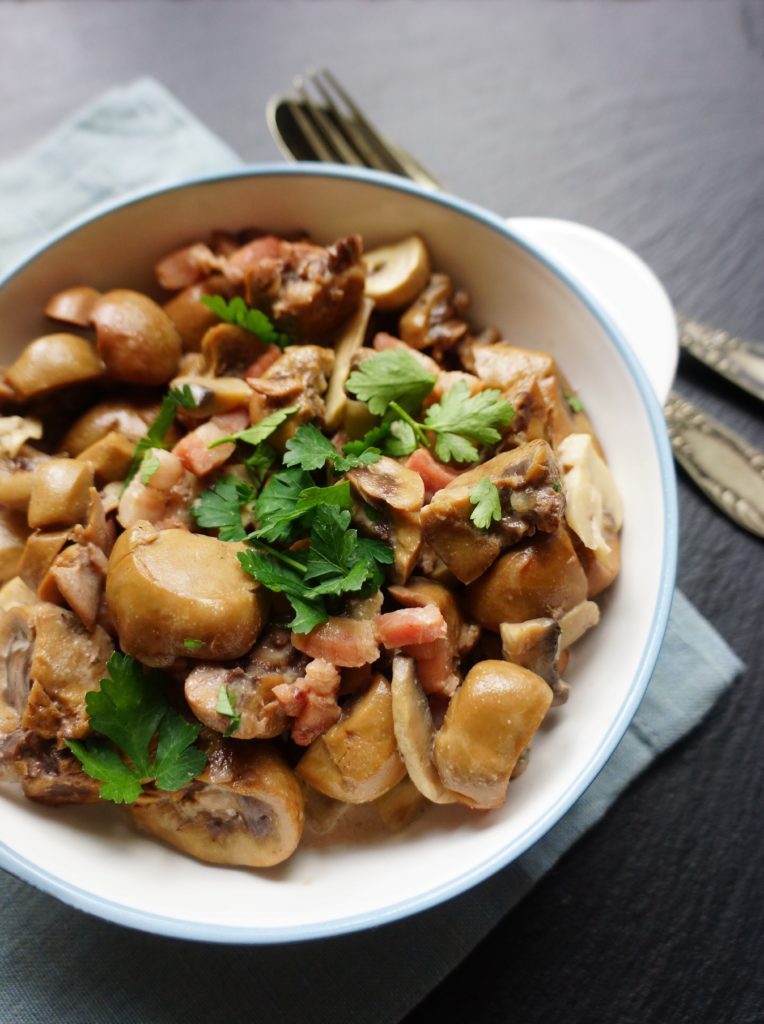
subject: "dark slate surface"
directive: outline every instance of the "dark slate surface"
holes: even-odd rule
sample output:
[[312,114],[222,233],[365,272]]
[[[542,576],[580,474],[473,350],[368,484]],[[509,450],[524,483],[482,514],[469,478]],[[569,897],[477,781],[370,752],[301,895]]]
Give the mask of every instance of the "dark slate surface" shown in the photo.
[[[250,3],[232,2],[7,2],[0,2],[0,158],[22,150],[76,106],[113,84],[147,71],[162,80],[192,109],[251,161],[276,158],[261,112],[268,95],[285,87],[292,73],[311,63],[326,63],[360,96],[375,119],[421,157],[454,191],[504,213],[566,217],[590,223],[621,238],[652,263],[680,309],[749,336],[764,336],[764,5],[760,0],[705,2],[358,2]],[[680,586],[748,663],[748,670],[700,729],[649,770],[594,829],[408,1021],[423,1024],[436,1015],[476,1021],[753,1024],[764,1016],[762,862],[763,600],[762,544],[725,520],[680,476]],[[764,448],[761,406],[683,358],[677,383],[687,396]]]

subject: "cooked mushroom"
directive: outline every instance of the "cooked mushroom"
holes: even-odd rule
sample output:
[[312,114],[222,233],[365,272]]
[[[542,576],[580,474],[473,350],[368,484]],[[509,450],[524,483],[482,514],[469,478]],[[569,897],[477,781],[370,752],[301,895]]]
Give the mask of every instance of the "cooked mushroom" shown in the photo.
[[43,430],[41,421],[31,417],[11,416],[2,416],[0,420],[0,453],[13,459],[17,457],[20,451],[28,440],[38,440],[42,438]]
[[180,335],[171,319],[159,305],[143,294],[125,289],[118,289],[102,295],[93,306],[92,318],[96,333],[96,344],[109,376],[115,379],[148,386],[164,385],[176,374],[182,346]]
[[96,482],[100,487],[107,483],[124,479],[135,453],[135,443],[131,441],[123,434],[116,431],[111,431],[75,456],[77,460],[90,464]]
[[83,327],[90,326],[94,306],[101,293],[89,286],[74,286],[56,293],[48,302],[44,308],[45,315],[52,319]]
[[209,373],[213,376],[234,377],[256,376],[267,367],[268,362],[274,362],[280,353],[279,348],[264,341],[252,332],[232,324],[218,323],[208,329],[205,333],[201,343],[201,351],[206,360]]
[[184,420],[206,419],[247,405],[252,396],[252,390],[241,377],[219,376],[215,377],[194,375],[176,377],[171,383],[171,387],[182,389],[187,386],[190,390],[195,402],[194,408],[183,410]]
[[543,678],[551,688],[553,695],[552,706],[559,706],[567,702],[570,687],[560,677],[560,657],[562,650],[562,624],[553,618],[543,617],[519,623],[501,623],[500,630],[503,657],[508,661],[528,669]]
[[400,322],[400,338],[413,348],[420,349],[435,346],[441,350],[451,348],[467,336],[468,325],[464,319],[467,307],[467,296],[462,292],[454,292],[453,284],[447,274],[437,273],[431,276],[426,286],[413,304],[402,316]]
[[298,763],[296,772],[311,785],[327,796],[349,803],[364,803],[374,800],[392,788],[404,777],[406,770],[397,748],[393,725],[391,688],[386,679],[379,674],[367,692],[354,700],[338,722],[312,743]]
[[17,574],[29,532],[25,519],[22,514],[0,507],[0,584],[4,584]]
[[563,486],[566,500],[565,517],[569,526],[581,540],[586,547],[594,551],[597,558],[604,559],[610,552],[610,547],[605,538],[605,531],[609,529],[616,532],[621,528],[623,517],[622,503],[609,468],[597,451],[592,436],[588,434],[571,434],[563,439],[558,446],[558,454],[563,473]]
[[[61,441],[61,449],[75,457],[112,432],[118,432],[134,442],[146,434],[148,428],[160,409],[156,402],[133,402],[117,399],[97,403],[77,419],[68,430]],[[171,442],[175,437],[170,433],[167,440]]]
[[600,614],[598,605],[591,600],[586,600],[565,613],[558,622],[561,630],[560,639],[560,651],[565,650],[578,640],[587,631],[599,622]]
[[25,401],[71,385],[83,383],[102,377],[105,369],[104,364],[93,346],[83,338],[73,334],[59,333],[40,337],[29,343],[5,374],[6,379],[20,400]]
[[552,698],[551,689],[541,677],[522,667],[501,661],[483,661],[473,667],[449,704],[443,725],[436,735],[434,746],[434,761],[442,782],[465,803],[476,809],[498,808],[504,803],[511,774],[523,750],[527,747],[549,708]]
[[521,543],[505,554],[481,577],[467,588],[467,606],[473,617],[484,627],[498,631],[502,622],[519,622],[540,617],[557,618],[587,598],[587,583],[585,574],[569,536],[563,528],[550,535],[540,535]]
[[[211,729],[223,734],[231,726],[232,720],[217,710],[221,686],[224,687],[239,722],[232,733],[237,739],[272,738],[285,731],[288,725],[287,715],[273,693],[275,686],[292,683],[303,675],[307,659],[292,647],[288,630],[272,626],[259,641],[248,656],[240,662],[226,665],[205,662],[194,668],[185,681],[185,696],[196,717]],[[205,647],[197,647],[201,656]]]
[[326,405],[324,419],[327,430],[334,431],[343,423],[349,400],[344,387],[350,372],[352,357],[363,345],[369,321],[374,304],[369,298],[363,298],[356,311],[344,327],[334,346],[335,358],[325,400]]
[[352,470],[348,475],[352,488],[365,504],[376,510],[376,518],[371,517],[362,506],[354,511],[354,520],[364,532],[384,540],[391,544],[395,556],[394,577],[397,582],[404,583],[413,570],[421,548],[422,534],[420,523],[420,512],[424,498],[424,487],[421,476],[393,459],[383,456],[379,461],[363,468]]
[[372,250],[364,255],[363,260],[366,270],[365,293],[381,311],[400,308],[414,301],[427,283],[430,273],[429,255],[422,239],[415,234],[400,242]]
[[296,406],[298,411],[269,438],[269,442],[279,449],[283,448],[301,422],[313,419],[323,420],[325,409],[323,396],[326,391],[334,360],[334,350],[315,345],[292,345],[259,377],[247,379],[255,394],[251,397],[250,416],[252,423],[258,422],[271,411],[285,405]]
[[[550,447],[544,440],[537,440],[498,455],[472,470],[463,473],[434,494],[432,501],[422,510],[421,521],[425,540],[463,583],[471,583],[493,564],[503,549],[536,532],[552,533],[558,528],[564,507],[558,463]],[[502,518],[485,529],[478,528],[471,519],[475,507],[471,500],[476,485],[483,479],[489,479],[498,489]]]
[[[109,562],[106,584],[107,603],[123,650],[151,666],[168,666],[179,656],[226,660],[241,657],[253,646],[267,617],[267,600],[263,588],[241,568],[237,556],[241,546],[179,529],[157,530],[146,522],[139,522],[125,531],[114,546]],[[184,641],[188,639],[202,640],[204,645],[196,651],[189,651]]]
[[198,779],[176,793],[156,793],[140,798],[130,809],[136,823],[143,829],[184,852],[209,863],[261,867],[273,866],[287,859],[298,846],[304,823],[304,800],[298,780],[277,750],[267,743],[245,744],[217,739],[208,743],[208,766]]
[[56,556],[38,588],[38,594],[43,601],[59,604],[64,602],[73,610],[88,629],[93,629],[100,610],[107,568],[107,558],[103,551],[93,543],[84,542],[68,545]]
[[206,295],[220,294],[229,299],[234,293],[236,287],[221,274],[216,274],[202,282],[188,286],[164,304],[163,309],[173,323],[180,336],[185,351],[199,351],[204,333],[219,322],[217,315],[200,300]]
[[0,734],[7,734],[20,727],[22,716],[26,707],[31,683],[30,670],[34,641],[35,598],[33,602],[8,605],[0,616]]
[[54,741],[43,738],[30,730],[20,730],[5,737],[5,742],[0,742],[0,772],[4,764],[11,768],[13,781],[20,782],[26,797],[50,806],[76,805],[98,802],[100,782],[84,773],[78,760],[66,749],[59,749]]
[[391,686],[393,722],[395,735],[399,750],[409,776],[416,788],[429,800],[436,803],[453,803],[456,798],[446,790],[436,770],[432,759],[435,730],[427,698],[417,683],[413,659],[397,655],[393,660],[393,666]]
[[63,458],[53,458],[36,465],[33,475],[28,512],[28,523],[31,529],[70,526],[84,522],[87,517],[90,504],[90,490],[93,485],[94,475],[92,466],[87,462]]

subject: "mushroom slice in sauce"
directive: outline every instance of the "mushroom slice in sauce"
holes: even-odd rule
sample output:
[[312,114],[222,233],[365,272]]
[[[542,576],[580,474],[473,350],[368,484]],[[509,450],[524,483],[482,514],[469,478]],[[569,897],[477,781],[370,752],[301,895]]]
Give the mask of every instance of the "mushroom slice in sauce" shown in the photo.
[[562,647],[561,640],[561,623],[552,618],[542,617],[519,623],[501,623],[500,630],[503,657],[508,661],[528,669],[543,678],[553,691],[552,706],[558,706],[566,702],[569,694],[569,686],[560,679],[559,660]]
[[247,744],[207,738],[208,766],[199,778],[175,793],[160,792],[145,794],[129,809],[139,827],[188,854],[209,863],[258,867],[268,867],[281,863],[293,853],[301,838],[304,822],[304,800],[299,782],[277,749],[266,742]]
[[[472,470],[463,473],[435,494],[431,502],[422,510],[421,519],[424,538],[461,582],[470,583],[484,573],[493,563],[503,549],[536,532],[552,533],[558,528],[565,505],[560,482],[560,471],[552,449],[545,441],[536,440],[493,458]],[[489,479],[497,488],[501,505],[501,519],[486,529],[480,529],[470,520],[475,507],[470,499],[476,485],[483,479]]]

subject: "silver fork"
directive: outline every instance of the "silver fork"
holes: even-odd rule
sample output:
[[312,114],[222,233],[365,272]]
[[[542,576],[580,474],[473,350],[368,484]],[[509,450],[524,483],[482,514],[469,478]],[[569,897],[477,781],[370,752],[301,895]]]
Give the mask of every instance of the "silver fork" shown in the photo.
[[[362,166],[401,175],[436,191],[443,186],[408,152],[381,133],[331,73],[323,68],[310,70],[293,80],[294,96],[272,96],[265,111],[271,134],[282,153],[290,160],[303,159]],[[764,537],[764,454],[672,391],[664,407],[675,457],[708,497],[730,518],[758,536]],[[743,340],[692,319],[678,315],[677,322],[680,346],[715,372],[756,397],[764,401],[764,343]]]

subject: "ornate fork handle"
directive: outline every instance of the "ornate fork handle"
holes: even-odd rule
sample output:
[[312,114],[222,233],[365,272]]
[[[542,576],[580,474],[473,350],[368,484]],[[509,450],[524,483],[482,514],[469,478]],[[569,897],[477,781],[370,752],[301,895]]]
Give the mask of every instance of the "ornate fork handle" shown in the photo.
[[727,332],[683,316],[677,316],[680,345],[693,356],[735,384],[761,400],[764,400],[764,343],[740,339]]
[[764,537],[764,454],[713,418],[702,412],[673,390],[664,407],[669,435],[676,459],[708,497],[736,522],[760,537]]

